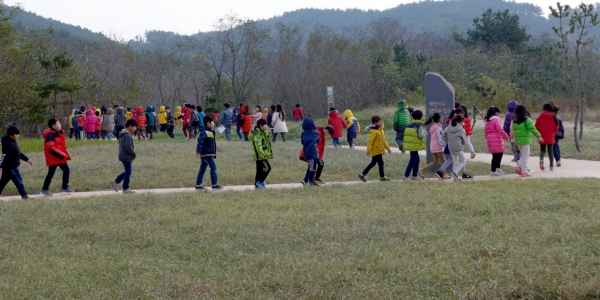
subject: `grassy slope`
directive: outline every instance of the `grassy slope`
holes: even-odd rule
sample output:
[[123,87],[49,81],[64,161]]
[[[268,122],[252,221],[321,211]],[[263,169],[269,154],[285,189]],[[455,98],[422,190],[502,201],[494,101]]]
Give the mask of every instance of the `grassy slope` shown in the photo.
[[[302,299],[467,298],[560,298],[575,299],[600,297],[599,260],[600,225],[596,213],[600,208],[594,194],[599,180],[556,180],[497,181],[456,184],[434,184],[378,183],[349,186],[251,192],[193,193],[121,196],[57,201],[48,200],[0,203],[0,298],[120,299],[143,298],[253,298]],[[568,191],[556,189],[556,185],[573,187]],[[533,192],[506,193],[509,189]]]

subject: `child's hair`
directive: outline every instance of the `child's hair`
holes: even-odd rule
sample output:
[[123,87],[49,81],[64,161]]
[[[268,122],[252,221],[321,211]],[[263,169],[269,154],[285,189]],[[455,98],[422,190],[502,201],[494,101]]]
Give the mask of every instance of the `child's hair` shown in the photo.
[[215,119],[211,116],[208,115],[203,118],[203,122],[205,125],[209,123],[209,122],[213,122],[214,120]]
[[526,121],[528,117],[528,113],[526,108],[524,107],[526,106],[519,104],[516,108],[513,117],[513,123],[520,124]]
[[225,103],[224,106],[226,108],[230,108],[230,104],[229,103]]
[[259,112],[263,110],[262,109],[260,105],[256,105],[255,108],[258,108]]
[[329,125],[328,125],[324,127],[324,130],[328,131],[330,135],[333,135],[335,131],[333,126]]
[[468,110],[466,106],[462,105],[461,104],[460,108],[463,112],[463,116],[466,118],[470,117],[469,116]]
[[411,107],[407,107],[408,112],[412,115],[412,114],[414,111],[415,110]]
[[137,127],[138,125],[137,121],[134,119],[129,119],[131,120],[127,120],[125,124],[125,127],[129,127],[132,126]]
[[300,107],[300,104],[296,104],[296,107]]
[[264,125],[267,125],[267,121],[263,119],[259,119],[257,122],[257,127],[259,128]]
[[270,106],[271,110],[276,110],[276,106],[274,104]]
[[462,112],[463,111],[459,108],[455,108],[455,109],[451,111],[448,117],[449,120],[451,120],[458,114]]
[[490,106],[487,112],[485,119],[486,122],[488,122],[492,116],[493,116],[497,113],[501,112],[499,108],[495,106]]
[[335,111],[336,110],[335,107],[331,107],[329,110],[331,113],[331,111]]
[[455,102],[454,106],[455,110],[461,107],[461,103],[459,102]]
[[20,134],[20,130],[17,128],[19,127],[17,127],[13,125],[14,126],[9,126],[7,129],[7,136],[12,136],[18,134]]
[[555,104],[552,100],[547,101],[552,105],[554,112],[556,115],[559,112],[560,108],[559,106]]
[[53,118],[52,118],[48,120],[48,124],[49,128],[53,128],[51,127],[53,126],[57,123],[57,119]]
[[411,114],[411,115],[414,121],[415,120],[421,120],[423,117],[423,112],[420,110],[414,110]]
[[100,112],[98,111],[96,111],[95,114],[96,116],[100,116]]
[[382,121],[382,117],[378,115],[373,115],[371,119],[372,123],[373,124],[374,124],[380,121],[381,119]]
[[131,111],[131,107],[130,109],[128,106],[127,111]]
[[453,126],[457,126],[457,124],[464,121],[464,117],[462,115],[458,115],[458,114],[452,119],[451,124]]
[[277,104],[276,108],[276,112],[279,112],[280,114],[280,116],[279,116],[282,121],[285,121],[285,111],[284,111],[282,106],[281,104]]
[[165,106],[165,110],[169,109],[171,108],[167,106],[166,108]]
[[543,110],[546,111],[552,112],[553,114],[554,120],[557,126],[559,123],[555,113],[554,112],[554,108],[552,104],[550,103],[545,103],[543,106]]
[[203,107],[199,105],[195,108],[199,111],[197,112],[202,112],[203,111]]
[[432,123],[438,123],[440,120],[442,118],[440,113],[435,113],[427,119],[425,123],[425,127],[426,126]]

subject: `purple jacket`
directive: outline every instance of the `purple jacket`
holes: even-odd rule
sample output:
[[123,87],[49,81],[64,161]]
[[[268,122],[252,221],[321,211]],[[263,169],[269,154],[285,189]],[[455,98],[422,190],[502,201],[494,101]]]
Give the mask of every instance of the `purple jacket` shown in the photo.
[[505,117],[503,128],[504,132],[508,135],[510,135],[511,120],[513,116],[514,112],[514,111],[518,105],[518,103],[516,100],[512,100],[507,103],[508,112]]

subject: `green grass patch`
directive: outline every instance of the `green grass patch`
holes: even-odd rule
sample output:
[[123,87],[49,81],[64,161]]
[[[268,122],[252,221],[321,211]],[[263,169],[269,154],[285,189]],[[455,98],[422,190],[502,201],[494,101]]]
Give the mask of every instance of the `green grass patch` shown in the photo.
[[[599,260],[600,222],[597,217],[600,204],[596,198],[598,179],[565,179],[557,180],[494,181],[447,184],[394,182],[298,189],[243,192],[118,195],[83,199],[0,202],[0,299],[50,298],[71,299],[192,298],[215,299],[229,298],[274,299],[419,299],[442,298],[473,299],[494,298],[579,299],[600,297]],[[558,186],[570,186],[567,191]]]

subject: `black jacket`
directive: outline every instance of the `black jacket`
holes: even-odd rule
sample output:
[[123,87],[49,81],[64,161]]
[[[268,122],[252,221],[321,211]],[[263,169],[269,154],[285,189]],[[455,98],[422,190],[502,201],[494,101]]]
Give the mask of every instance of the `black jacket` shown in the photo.
[[29,161],[28,157],[20,152],[19,144],[8,136],[3,136],[1,140],[2,146],[2,154],[0,157],[0,167],[7,170],[19,168],[20,164],[20,160]]

